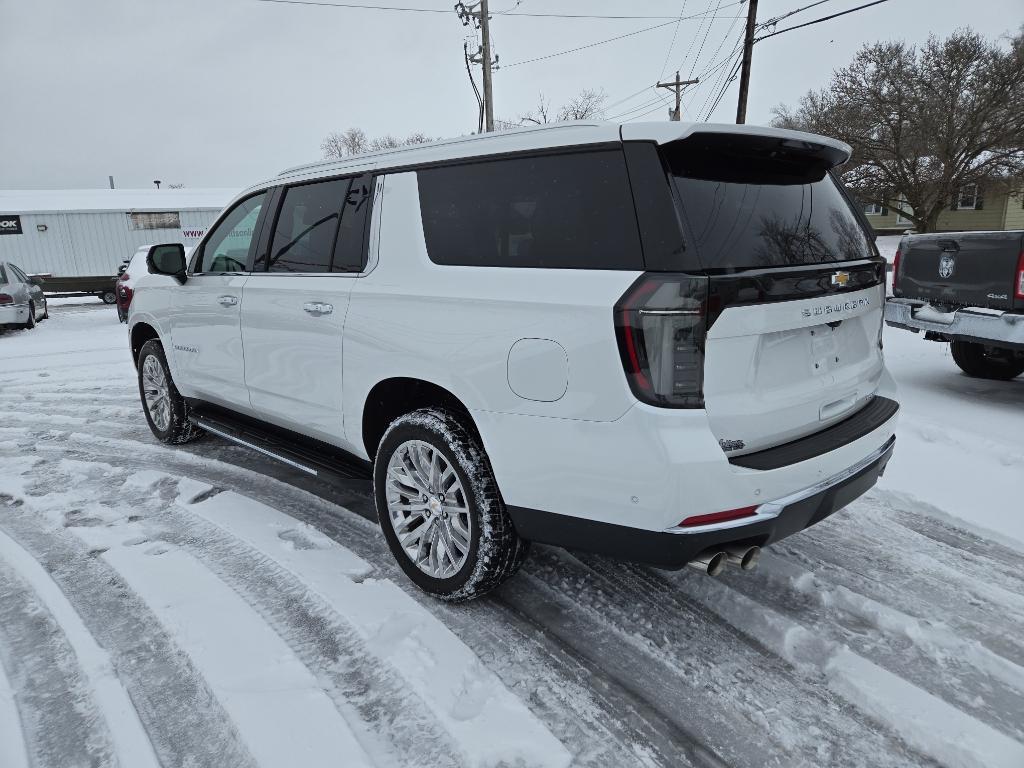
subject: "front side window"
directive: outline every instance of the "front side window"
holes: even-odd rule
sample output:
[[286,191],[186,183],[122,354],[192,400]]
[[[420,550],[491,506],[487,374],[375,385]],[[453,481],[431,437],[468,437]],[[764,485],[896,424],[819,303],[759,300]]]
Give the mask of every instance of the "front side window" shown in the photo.
[[774,138],[710,134],[669,144],[662,149],[673,177],[691,241],[705,269],[734,269],[794,266],[872,258],[872,247],[855,211],[828,170],[835,161],[828,151],[796,146],[791,148]]
[[30,282],[27,276],[20,269],[20,268],[13,264],[9,264],[10,269],[16,280],[19,280],[20,282],[28,284]]
[[438,264],[501,267],[642,270],[643,262],[635,214],[623,155],[620,150],[578,152],[469,163],[417,171],[423,227],[429,259]]
[[196,272],[215,273],[241,272],[246,270],[249,252],[254,241],[256,226],[267,193],[262,192],[238,203],[216,226],[203,244]]
[[295,273],[323,273],[330,272],[335,243],[338,235],[339,221],[352,179],[335,179],[328,181],[307,184],[288,188],[285,193],[276,224],[270,254],[269,271]]

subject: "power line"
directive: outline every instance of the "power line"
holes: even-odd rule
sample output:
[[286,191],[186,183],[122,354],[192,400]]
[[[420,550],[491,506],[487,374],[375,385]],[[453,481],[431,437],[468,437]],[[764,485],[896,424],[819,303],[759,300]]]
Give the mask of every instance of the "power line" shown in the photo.
[[699,60],[714,22],[717,18],[717,14],[721,6],[721,0],[719,0],[709,20],[707,29],[692,63],[690,72],[688,77],[692,77],[694,71]]
[[760,26],[766,27],[771,26],[785,19],[804,11],[833,0],[819,0],[811,4],[794,10],[768,20]]
[[755,38],[756,42],[790,31],[806,27],[836,18],[870,7],[889,1],[887,0],[874,0],[874,1],[851,9],[807,22],[806,23],[789,27]]
[[682,14],[684,13],[687,2],[687,0],[683,0],[679,13],[680,18],[675,25],[671,42],[665,57],[659,79],[664,76],[665,71],[677,38],[679,29],[682,19]]
[[[256,0],[257,2],[274,3],[279,4],[345,8],[349,9],[421,13],[444,14],[450,13],[452,9],[430,8],[421,8],[338,2],[320,2],[316,0]],[[591,19],[624,20],[666,20],[672,23],[678,20],[678,16],[654,15],[617,14],[583,14],[518,12],[509,10],[496,15],[538,18]],[[739,6],[743,0],[730,4]]]

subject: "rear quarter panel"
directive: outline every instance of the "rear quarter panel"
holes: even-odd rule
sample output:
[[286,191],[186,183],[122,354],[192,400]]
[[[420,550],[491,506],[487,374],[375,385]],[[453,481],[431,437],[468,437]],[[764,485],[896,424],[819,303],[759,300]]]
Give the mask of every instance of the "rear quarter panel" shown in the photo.
[[[362,415],[368,392],[380,381],[395,377],[410,377],[432,382],[452,392],[471,410],[598,421],[618,419],[635,401],[628,389],[614,337],[613,305],[640,273],[619,271],[518,269],[436,265],[429,260],[424,239],[415,171],[385,176],[380,182],[371,235],[369,272],[354,285],[345,331],[343,380],[346,436],[351,443],[361,446]],[[567,383],[562,397],[547,402],[516,396],[508,382],[509,350],[521,339],[549,339],[565,349]]]

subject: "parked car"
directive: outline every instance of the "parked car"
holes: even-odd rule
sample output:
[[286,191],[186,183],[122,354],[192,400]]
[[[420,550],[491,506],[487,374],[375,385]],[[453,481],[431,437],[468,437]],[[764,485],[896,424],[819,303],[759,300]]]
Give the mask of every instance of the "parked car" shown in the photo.
[[[115,290],[117,298],[117,311],[119,322],[128,323],[128,312],[134,293],[135,286],[139,279],[144,275],[150,274],[147,258],[151,245],[144,245],[139,247],[129,260],[125,260],[119,270],[119,275],[115,283]],[[192,247],[185,247],[186,257],[192,252]]]
[[885,270],[863,217],[831,170],[848,159],[850,147],[829,138],[776,129],[726,125],[573,123],[459,139],[295,168],[249,189],[230,204],[187,261],[180,244],[155,245],[148,256],[152,271],[175,279],[160,286],[141,278],[129,311],[130,341],[147,422],[156,438],[176,445],[210,432],[319,477],[371,476],[381,530],[402,569],[422,589],[451,601],[480,595],[516,572],[533,541],[598,552],[666,568],[693,566],[715,574],[728,563],[752,568],[761,547],[817,523],[871,488],[891,457],[897,409],[895,386],[884,365],[881,341]]
[[893,296],[887,300],[885,314],[888,325],[917,333],[923,331],[926,340],[950,343],[953,360],[968,376],[1008,381],[1024,373],[1024,231],[947,233],[904,236],[894,259]]
[[13,329],[29,329],[34,327],[37,321],[49,318],[46,298],[41,287],[41,280],[28,276],[12,262],[0,262],[0,328]]

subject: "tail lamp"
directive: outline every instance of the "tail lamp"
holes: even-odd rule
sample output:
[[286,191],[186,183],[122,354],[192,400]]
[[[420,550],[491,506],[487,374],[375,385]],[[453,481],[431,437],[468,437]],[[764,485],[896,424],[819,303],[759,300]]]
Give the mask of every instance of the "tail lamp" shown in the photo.
[[1015,282],[1015,299],[1024,300],[1024,250],[1022,250],[1018,258],[1016,279]]
[[13,298],[11,295],[4,293],[0,293],[0,305],[13,304]]
[[897,296],[899,295],[897,291],[898,288],[899,272],[901,257],[901,252],[898,248],[894,256],[893,267],[893,271],[892,284],[893,294]]
[[631,389],[638,399],[651,405],[674,408],[698,408],[704,405],[702,392],[709,278],[677,274],[648,273],[640,276],[614,307],[615,328],[622,363]]
[[724,522],[750,517],[755,515],[758,507],[756,505],[736,509],[691,516],[686,518],[680,522],[678,527],[692,527]]

